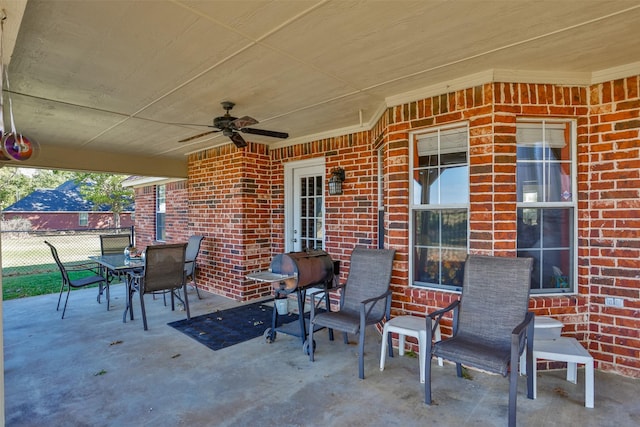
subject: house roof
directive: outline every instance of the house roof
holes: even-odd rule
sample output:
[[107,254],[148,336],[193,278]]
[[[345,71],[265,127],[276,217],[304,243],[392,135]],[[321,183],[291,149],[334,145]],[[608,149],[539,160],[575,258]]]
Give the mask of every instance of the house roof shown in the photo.
[[[91,211],[110,212],[109,206],[99,206],[96,210],[93,203],[83,198],[79,190],[78,186],[72,179],[53,189],[38,189],[4,209],[3,212],[86,212]],[[130,206],[126,211],[132,211],[134,206]]]

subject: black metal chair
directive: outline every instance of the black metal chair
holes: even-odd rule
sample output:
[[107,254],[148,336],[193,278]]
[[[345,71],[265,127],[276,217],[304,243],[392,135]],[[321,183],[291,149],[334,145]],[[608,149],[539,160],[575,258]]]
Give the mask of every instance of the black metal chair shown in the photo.
[[[131,235],[127,233],[128,234],[118,234],[100,235],[101,255],[119,255],[124,253],[124,248],[132,246]],[[106,280],[106,286],[104,287],[107,291],[107,304],[109,305],[110,302],[109,297],[109,285],[116,279],[122,280],[126,273],[121,274],[115,273],[105,268],[102,268],[102,272]],[[97,299],[99,303],[102,294],[104,290],[101,284]]]
[[133,292],[138,291],[140,296],[141,309],[142,313],[144,330],[148,330],[144,300],[144,294],[164,294],[167,292],[171,292],[171,300],[172,310],[175,310],[175,292],[181,289],[184,291],[184,303],[187,314],[187,319],[190,319],[190,315],[184,270],[186,243],[181,244],[152,245],[147,247],[145,253],[145,267],[143,272],[132,272],[132,284],[129,295],[129,303],[131,303]]
[[[70,292],[72,288],[81,288],[97,284],[100,284],[100,291],[102,288],[102,284],[106,284],[106,280],[103,276],[99,274],[99,266],[95,263],[85,263],[66,266],[62,263],[55,247],[50,243],[46,241],[44,242],[50,249],[53,257],[61,273],[62,280],[57,307],[58,312],[63,290],[67,290],[62,316],[63,320],[65,315]],[[69,272],[73,272],[74,276],[79,274],[81,277],[72,279],[70,277]],[[106,285],[108,299],[109,292],[108,285]],[[109,306],[107,303],[107,310],[109,310]],[[87,272],[91,274],[86,275]]]
[[364,353],[365,331],[366,326],[379,323],[384,319],[389,320],[391,300],[390,281],[392,272],[395,249],[373,249],[356,247],[351,254],[349,273],[346,284],[337,287],[341,290],[339,311],[328,311],[316,313],[315,304],[311,304],[308,339],[304,346],[310,356],[310,360],[314,361],[315,344],[313,338],[313,333],[315,328],[325,327],[329,329],[342,331],[344,336],[344,343],[348,345],[348,334],[359,334],[358,354],[359,358],[359,377],[364,380]]
[[202,240],[204,239],[204,236],[199,235],[195,235],[189,237],[187,244],[185,258],[185,280],[189,281],[190,278],[196,291],[198,298],[201,299],[196,281],[196,273],[197,265],[196,260],[198,256]]
[[[435,311],[427,316],[427,343],[431,343],[433,331],[445,314],[453,309],[453,333],[451,338],[436,342],[427,346],[425,373],[425,404],[431,404],[431,357],[439,357],[455,362],[458,377],[462,377],[462,365],[468,366],[505,376],[510,375],[509,396],[509,426],[515,426],[518,370],[519,358],[526,344],[527,350],[526,356],[527,372],[532,372],[533,352],[534,314],[528,311],[532,263],[532,258],[500,257],[469,255],[465,263],[463,288],[461,298],[442,310]],[[531,375],[527,375],[528,398],[533,399],[533,379]],[[432,326],[432,320],[436,321]]]

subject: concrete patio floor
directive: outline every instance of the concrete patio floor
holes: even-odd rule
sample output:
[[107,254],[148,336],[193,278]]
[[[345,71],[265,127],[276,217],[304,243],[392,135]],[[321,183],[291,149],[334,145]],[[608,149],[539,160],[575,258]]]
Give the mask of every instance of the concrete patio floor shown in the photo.
[[[344,345],[340,336],[330,343],[324,330],[316,335],[316,361],[312,364],[303,352],[300,338],[279,334],[271,345],[261,337],[215,352],[167,325],[186,316],[184,311],[172,311],[159,300],[147,299],[149,330],[143,331],[138,299],[134,300],[136,319],[123,324],[124,288],[120,285],[112,287],[112,308],[107,313],[105,304],[96,304],[96,289],[73,291],[65,319],[55,309],[57,294],[4,302],[5,411],[7,426],[394,426],[398,425],[479,426],[507,426],[508,381],[502,377],[471,371],[472,380],[456,378],[454,365],[446,364],[442,368],[433,363],[433,406],[425,406],[423,386],[419,383],[417,358],[404,357],[388,358],[384,372],[379,371],[380,334],[369,328],[365,355],[365,380],[358,379],[356,345]],[[519,378],[518,426],[635,426],[640,424],[640,381],[596,371],[594,409],[584,408],[584,369],[579,369],[577,386],[564,381],[565,370],[539,372],[537,400],[526,399],[526,378]],[[204,292],[200,301],[192,290],[189,294],[193,316],[236,306],[236,302]]]

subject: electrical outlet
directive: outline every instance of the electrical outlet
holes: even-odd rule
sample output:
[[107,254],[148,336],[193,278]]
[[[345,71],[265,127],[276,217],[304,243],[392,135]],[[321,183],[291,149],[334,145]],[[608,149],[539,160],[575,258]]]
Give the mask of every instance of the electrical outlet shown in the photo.
[[620,308],[624,307],[624,300],[623,298],[611,297],[605,297],[605,306],[619,307]]

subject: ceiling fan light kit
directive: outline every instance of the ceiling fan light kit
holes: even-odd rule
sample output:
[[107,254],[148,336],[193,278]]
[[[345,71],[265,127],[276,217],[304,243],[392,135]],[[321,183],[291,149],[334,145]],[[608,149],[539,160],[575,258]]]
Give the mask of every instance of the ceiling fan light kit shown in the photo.
[[180,142],[186,142],[208,135],[219,132],[230,139],[238,148],[246,147],[247,143],[239,132],[244,133],[271,137],[285,139],[289,137],[288,133],[258,129],[249,127],[258,123],[258,120],[248,116],[238,118],[231,116],[230,112],[236,104],[227,100],[220,103],[225,111],[225,115],[213,118],[213,125],[198,125],[214,128],[214,130],[199,134],[179,141]]

